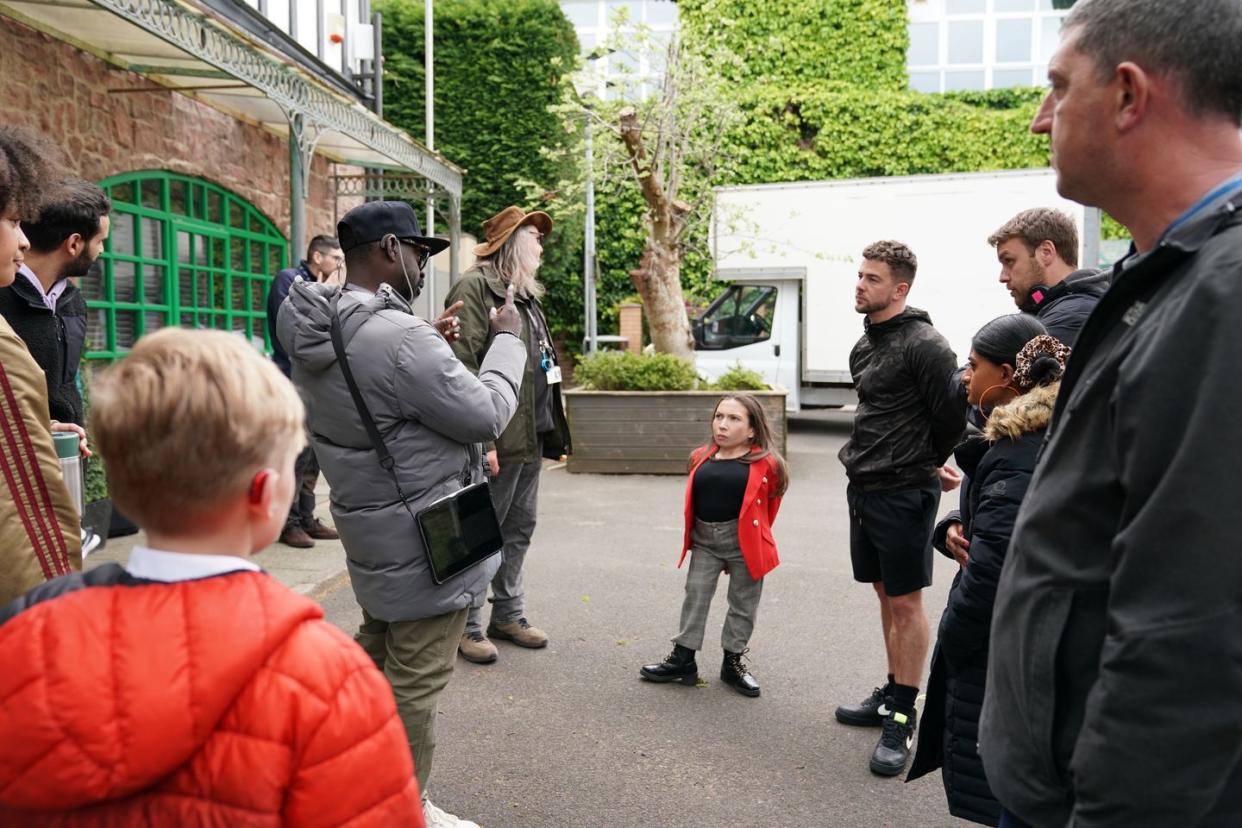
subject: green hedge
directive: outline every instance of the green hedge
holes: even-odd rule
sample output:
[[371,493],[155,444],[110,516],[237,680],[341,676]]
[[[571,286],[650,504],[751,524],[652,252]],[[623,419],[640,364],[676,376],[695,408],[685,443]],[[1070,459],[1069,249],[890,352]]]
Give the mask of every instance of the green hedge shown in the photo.
[[721,67],[726,77],[741,83],[784,83],[801,84],[840,80],[871,89],[901,90],[907,86],[905,55],[908,43],[906,0],[682,0],[678,3],[684,34],[709,55],[723,47],[741,59],[742,68]]
[[[554,0],[437,0],[435,7],[435,149],[467,169],[463,188],[462,229],[482,238],[482,222],[506,206],[515,203],[531,209],[516,183],[520,180],[551,180],[556,172],[542,149],[561,145],[566,139],[559,117],[548,110],[560,100],[562,75],[573,67],[578,48],[575,32]],[[421,140],[425,137],[424,78],[424,0],[380,0],[376,7],[384,15],[385,117]],[[567,321],[581,325],[582,224],[579,220],[557,225],[546,244],[540,278],[549,286],[548,313],[563,330]]]
[[639,355],[626,352],[598,352],[580,359],[574,370],[574,380],[584,389],[602,391],[678,391],[693,390],[699,386],[699,378],[692,363],[670,354]]

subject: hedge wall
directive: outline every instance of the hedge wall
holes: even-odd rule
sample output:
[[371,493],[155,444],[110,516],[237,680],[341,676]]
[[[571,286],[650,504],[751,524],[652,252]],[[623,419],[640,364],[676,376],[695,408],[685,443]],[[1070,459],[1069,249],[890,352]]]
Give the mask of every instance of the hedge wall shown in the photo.
[[[517,180],[551,180],[555,172],[540,150],[565,140],[559,118],[547,109],[560,101],[562,75],[573,67],[578,50],[575,31],[554,0],[437,0],[435,7],[435,148],[467,170],[463,189],[462,230],[482,237],[482,222],[505,206],[517,203],[529,209]],[[384,15],[385,117],[420,139],[425,136],[424,83],[424,0],[380,0],[376,7]],[[549,314],[558,320],[581,321],[581,222],[558,226],[546,246],[541,278],[549,287]]]
[[907,86],[905,60],[908,38],[905,0],[701,0],[679,0],[680,16],[684,34],[709,55],[723,46],[740,58],[744,68],[739,71],[725,66],[726,76],[739,82],[800,84],[843,81],[867,88],[899,91]]

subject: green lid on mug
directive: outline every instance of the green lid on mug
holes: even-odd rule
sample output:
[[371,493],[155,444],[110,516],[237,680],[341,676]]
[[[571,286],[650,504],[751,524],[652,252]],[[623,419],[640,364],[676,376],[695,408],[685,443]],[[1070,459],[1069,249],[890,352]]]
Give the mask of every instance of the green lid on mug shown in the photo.
[[77,433],[73,432],[53,432],[53,438],[58,458],[63,459],[78,457],[80,453],[79,445],[80,439]]

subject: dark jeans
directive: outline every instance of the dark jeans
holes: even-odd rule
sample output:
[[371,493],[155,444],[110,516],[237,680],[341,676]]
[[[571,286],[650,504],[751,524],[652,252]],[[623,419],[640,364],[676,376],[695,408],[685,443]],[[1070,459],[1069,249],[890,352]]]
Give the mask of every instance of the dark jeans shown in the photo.
[[311,446],[307,445],[295,461],[295,481],[298,487],[285,524],[286,529],[296,527],[308,530],[314,523],[315,489],[320,472],[320,468]]

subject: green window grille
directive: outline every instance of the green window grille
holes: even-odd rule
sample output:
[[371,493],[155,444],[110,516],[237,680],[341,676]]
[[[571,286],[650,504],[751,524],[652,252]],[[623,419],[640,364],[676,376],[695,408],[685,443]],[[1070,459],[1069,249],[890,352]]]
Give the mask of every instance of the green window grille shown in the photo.
[[287,241],[274,224],[252,205],[222,187],[199,178],[150,169],[111,177],[99,182],[113,203],[110,235],[98,265],[80,283],[88,305],[87,359],[110,360],[123,356],[142,335],[172,324],[190,328],[212,328],[237,332],[266,352],[271,350],[271,332],[267,330],[266,297],[273,276],[288,265]]

